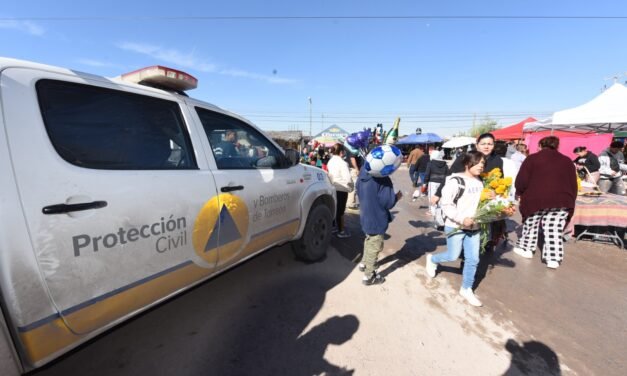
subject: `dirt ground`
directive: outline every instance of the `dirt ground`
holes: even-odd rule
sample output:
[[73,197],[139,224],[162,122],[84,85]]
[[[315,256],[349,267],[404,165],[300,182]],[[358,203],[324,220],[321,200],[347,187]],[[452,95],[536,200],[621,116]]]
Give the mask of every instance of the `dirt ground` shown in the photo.
[[[470,307],[457,293],[462,279],[458,262],[441,267],[435,279],[426,278],[423,261],[426,253],[444,249],[445,240],[441,233],[434,230],[426,215],[426,201],[411,202],[411,190],[405,169],[394,174],[395,185],[407,194],[397,206],[378,270],[388,279],[383,285],[364,287],[356,265],[361,255],[363,236],[359,231],[358,212],[347,212],[346,219],[353,236],[347,239],[334,239],[326,260],[308,265],[295,260],[288,246],[277,247],[237,268],[174,299],[106,334],[40,371],[36,375],[139,375],[468,375],[627,375],[624,351],[627,346],[627,252],[614,246],[588,242],[568,243],[564,264],[557,270],[548,270],[537,256],[531,260],[521,258],[511,252],[511,245],[498,248],[494,254],[482,258],[476,292],[485,305],[481,308]],[[510,222],[510,229],[516,230],[516,222]]]

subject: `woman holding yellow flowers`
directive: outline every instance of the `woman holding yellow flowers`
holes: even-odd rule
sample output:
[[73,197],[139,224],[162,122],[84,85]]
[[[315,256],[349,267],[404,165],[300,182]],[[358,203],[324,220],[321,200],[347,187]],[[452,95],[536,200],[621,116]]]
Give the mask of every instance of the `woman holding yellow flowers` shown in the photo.
[[[491,171],[497,168],[502,172],[503,170],[503,162],[502,158],[494,153],[495,141],[494,135],[490,133],[484,133],[477,137],[476,148],[480,153],[484,155],[485,160],[484,171]],[[492,248],[496,240],[503,236],[504,226],[504,221],[496,221],[491,227],[495,228],[491,232],[491,239],[488,243],[487,248]],[[460,173],[466,171],[462,162],[463,156],[454,161],[449,170],[449,173]],[[434,206],[442,196],[442,191],[444,184],[442,184],[436,193],[432,203]]]
[[532,258],[537,246],[540,224],[543,230],[544,240],[542,256],[548,268],[557,269],[563,259],[563,242],[562,233],[568,218],[574,210],[577,193],[577,176],[575,168],[571,160],[558,152],[559,140],[556,136],[548,136],[539,141],[540,151],[527,157],[523,163],[515,181],[516,192],[520,199],[520,211],[523,217],[523,227],[522,234],[514,248],[515,253],[525,258]]
[[445,217],[445,229],[447,245],[447,251],[426,255],[426,270],[429,277],[435,278],[438,264],[457,260],[463,249],[465,260],[462,273],[462,285],[459,293],[469,303],[474,306],[482,306],[481,302],[474,294],[472,289],[479,260],[480,246],[480,226],[474,218],[480,201],[480,197],[483,193],[483,184],[478,176],[483,172],[485,157],[481,152],[473,151],[462,156],[463,165],[465,169],[463,173],[455,173],[448,178],[443,191],[441,206]]

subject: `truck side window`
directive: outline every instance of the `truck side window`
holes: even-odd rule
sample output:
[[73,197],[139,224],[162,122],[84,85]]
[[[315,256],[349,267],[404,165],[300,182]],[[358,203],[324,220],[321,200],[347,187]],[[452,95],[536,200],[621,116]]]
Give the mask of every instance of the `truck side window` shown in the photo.
[[77,166],[94,169],[125,170],[154,170],[193,169],[197,168],[192,149],[178,103],[157,98],[88,85],[51,80],[41,80],[36,85],[40,108],[48,135],[57,153],[66,161]]
[[286,167],[285,157],[280,150],[258,131],[244,122],[229,116],[202,108],[195,107],[209,141],[218,169],[246,169],[279,168]]

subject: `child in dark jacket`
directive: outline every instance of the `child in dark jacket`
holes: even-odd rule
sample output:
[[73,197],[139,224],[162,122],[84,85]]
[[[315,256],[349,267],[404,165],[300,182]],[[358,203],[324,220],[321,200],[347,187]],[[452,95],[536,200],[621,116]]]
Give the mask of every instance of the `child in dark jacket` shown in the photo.
[[370,285],[383,283],[385,279],[377,273],[375,265],[379,254],[383,248],[384,235],[392,218],[390,210],[402,196],[401,192],[394,193],[394,188],[391,179],[388,177],[377,178],[372,176],[362,167],[357,180],[356,189],[360,204],[360,221],[362,229],[365,234],[363,257],[359,267],[365,274],[362,281],[364,285]]

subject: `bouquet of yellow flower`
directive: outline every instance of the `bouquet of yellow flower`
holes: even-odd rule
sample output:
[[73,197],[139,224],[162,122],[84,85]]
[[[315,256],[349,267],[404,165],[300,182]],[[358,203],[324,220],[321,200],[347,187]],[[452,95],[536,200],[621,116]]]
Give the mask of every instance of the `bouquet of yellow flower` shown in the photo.
[[[508,200],[509,193],[512,185],[512,177],[503,178],[499,167],[494,169],[481,175],[484,185],[477,210],[473,218],[476,223],[480,225],[481,253],[485,253],[485,248],[488,242],[489,230],[490,223],[510,217],[514,212],[514,206],[512,202]],[[446,236],[452,236],[462,231],[461,226]]]
[[489,223],[504,219],[510,216],[514,213],[514,206],[512,202],[508,200],[509,193],[512,185],[512,177],[507,177],[503,178],[499,167],[481,175],[484,184],[484,188],[481,194],[480,201],[474,219],[480,225],[481,231],[481,251],[485,252],[485,247],[488,241],[489,229]]

